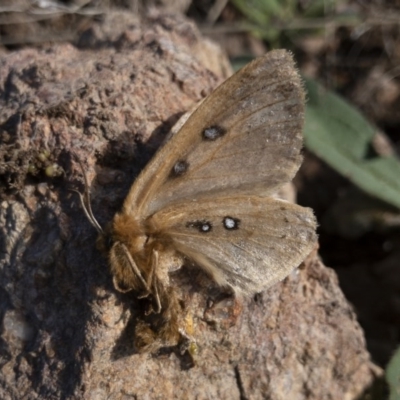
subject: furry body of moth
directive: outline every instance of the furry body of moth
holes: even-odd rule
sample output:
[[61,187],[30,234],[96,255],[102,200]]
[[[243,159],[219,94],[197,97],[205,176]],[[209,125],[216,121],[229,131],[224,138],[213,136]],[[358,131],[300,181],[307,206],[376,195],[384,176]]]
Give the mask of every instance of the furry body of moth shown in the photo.
[[262,291],[287,276],[311,252],[317,240],[315,218],[311,210],[272,197],[280,187],[291,180],[301,164],[302,130],[304,119],[304,93],[301,82],[290,53],[278,49],[256,59],[232,76],[203,101],[174,136],[162,147],[141,173],[131,188],[122,208],[105,234],[95,220],[88,204],[86,212],[102,236],[109,237],[109,260],[115,288],[122,292],[133,290],[141,297],[147,297],[151,304],[147,314],[155,313],[161,317],[154,323],[138,324],[137,336],[142,346],[147,349],[153,342],[174,342],[182,330],[179,320],[180,306],[170,285],[169,272],[180,267],[185,259],[191,260],[211,275],[218,284],[230,286],[236,293],[250,294]]
[[140,298],[151,296],[154,303],[148,312],[160,313],[162,307],[161,297],[165,300],[165,289],[169,283],[169,272],[180,267],[170,262],[179,263],[177,254],[173,254],[170,248],[171,242],[153,227],[150,221],[140,221],[129,215],[122,213],[115,215],[110,231],[106,233],[107,241],[113,244],[108,252],[111,271],[115,288],[121,292],[135,290]]

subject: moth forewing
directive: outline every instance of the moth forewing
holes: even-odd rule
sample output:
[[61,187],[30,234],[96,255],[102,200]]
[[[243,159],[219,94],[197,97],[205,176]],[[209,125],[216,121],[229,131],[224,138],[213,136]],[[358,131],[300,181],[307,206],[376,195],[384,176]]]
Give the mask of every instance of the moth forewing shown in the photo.
[[135,214],[144,217],[173,202],[185,198],[193,198],[223,190],[238,191],[252,194],[256,191],[265,194],[273,193],[283,184],[291,180],[301,164],[302,130],[304,119],[304,91],[291,54],[283,50],[271,51],[247,65],[218,87],[194,112],[175,136],[163,146],[135,182],[124,203],[123,212],[127,214]]

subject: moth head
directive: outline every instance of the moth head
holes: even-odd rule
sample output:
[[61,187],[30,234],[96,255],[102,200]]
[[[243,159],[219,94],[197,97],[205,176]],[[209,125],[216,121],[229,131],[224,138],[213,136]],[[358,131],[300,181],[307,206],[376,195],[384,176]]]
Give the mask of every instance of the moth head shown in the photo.
[[96,246],[99,251],[105,255],[108,254],[111,249],[113,245],[112,225],[111,224],[107,224],[105,228],[98,231],[98,234],[96,242]]
[[82,208],[91,225],[98,231],[97,248],[108,256],[115,289],[121,292],[125,292],[133,290],[139,291],[145,296],[149,294],[150,290],[147,283],[148,271],[151,266],[148,269],[145,262],[140,269],[135,261],[135,255],[140,256],[143,251],[147,237],[142,234],[138,224],[134,218],[121,214],[117,214],[112,222],[104,230],[94,216],[91,206],[89,185],[85,171],[82,163],[78,160],[83,174],[85,185],[85,190],[84,195],[77,191],[79,196]]
[[151,292],[146,281],[126,245],[119,241],[114,241],[108,253],[109,264],[113,278],[113,283],[116,290],[124,293],[133,290],[138,292],[145,297]]
[[102,228],[95,218],[90,207],[90,203],[85,202],[81,194],[80,195],[82,206],[88,219],[98,232],[97,247],[102,253],[108,256],[109,263],[113,279],[114,286],[117,291],[126,292],[134,290],[139,292],[146,296],[150,293],[150,289],[147,280],[151,266],[147,266],[145,258],[139,267],[135,259],[143,257],[144,249],[147,237],[141,233],[138,223],[132,218],[127,217],[121,214],[117,214],[112,223],[107,225],[105,229]]
[[107,252],[115,289],[121,292],[133,290],[143,293],[145,296],[151,291],[147,282],[151,266],[148,265],[145,255],[145,246],[147,238],[142,232],[136,220],[124,214],[117,214],[112,222],[105,231],[100,234],[98,238],[98,245],[101,250]]

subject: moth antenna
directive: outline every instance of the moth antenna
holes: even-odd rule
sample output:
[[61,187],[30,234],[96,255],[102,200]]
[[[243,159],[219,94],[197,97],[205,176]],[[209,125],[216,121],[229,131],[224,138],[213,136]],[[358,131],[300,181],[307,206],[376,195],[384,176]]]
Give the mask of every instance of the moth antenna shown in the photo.
[[82,208],[87,218],[91,224],[97,231],[100,234],[104,233],[103,229],[94,216],[91,206],[90,193],[90,188],[86,174],[82,163],[78,157],[76,157],[80,167],[84,180],[85,187],[84,196],[78,191],[73,189],[72,190],[78,193]]
[[[103,229],[102,228],[95,218],[91,210],[90,206],[90,202],[88,202],[89,207],[86,206],[84,198],[81,193],[78,190],[72,189],[71,190],[77,193],[79,197],[82,208],[88,220],[92,226],[96,229],[99,234],[104,233]],[[89,200],[86,201],[90,201],[90,198]]]

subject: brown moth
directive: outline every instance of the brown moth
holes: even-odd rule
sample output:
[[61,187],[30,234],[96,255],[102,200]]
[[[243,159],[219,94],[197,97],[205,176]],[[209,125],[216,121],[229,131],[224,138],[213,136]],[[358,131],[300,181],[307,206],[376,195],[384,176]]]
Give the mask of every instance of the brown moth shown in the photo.
[[317,240],[315,219],[312,210],[272,197],[277,190],[292,179],[301,164],[302,132],[304,117],[304,91],[291,54],[283,50],[270,52],[247,65],[221,85],[201,103],[175,135],[162,147],[133,184],[120,212],[116,214],[110,227],[104,232],[94,218],[86,198],[87,213],[103,239],[108,238],[108,256],[115,288],[120,292],[134,291],[141,297],[148,298],[151,306],[147,313],[160,316],[153,323],[144,321],[137,326],[137,347],[152,348],[153,342],[176,343],[184,327],[179,315],[179,304],[169,284],[169,272],[189,259],[206,271],[218,284],[228,286],[237,294],[250,295],[264,290],[287,276],[311,252]]

